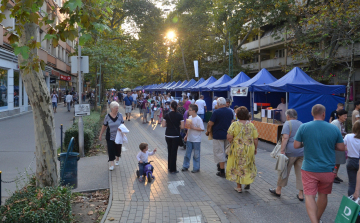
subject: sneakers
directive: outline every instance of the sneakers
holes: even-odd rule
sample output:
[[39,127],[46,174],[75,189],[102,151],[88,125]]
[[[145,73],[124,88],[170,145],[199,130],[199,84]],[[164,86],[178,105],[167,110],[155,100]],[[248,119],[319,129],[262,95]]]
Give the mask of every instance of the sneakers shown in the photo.
[[188,168],[182,168],[181,171],[184,171],[182,172],[187,171],[188,171]]
[[139,182],[142,182],[143,181],[143,177],[142,175],[139,179]]
[[109,170],[111,171],[114,170],[114,166],[110,166]]
[[115,165],[118,166],[119,166],[119,161],[115,161]]

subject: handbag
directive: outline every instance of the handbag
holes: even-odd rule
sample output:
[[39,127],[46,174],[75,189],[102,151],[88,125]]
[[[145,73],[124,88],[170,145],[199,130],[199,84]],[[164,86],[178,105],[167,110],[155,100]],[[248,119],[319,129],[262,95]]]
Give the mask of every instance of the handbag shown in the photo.
[[343,197],[341,201],[335,221],[337,223],[356,223],[359,215],[360,207],[358,201],[359,203],[359,198],[355,201],[354,201],[352,196],[348,197],[344,196]]
[[[179,141],[180,139],[179,144],[179,146],[183,147],[184,145],[183,139],[180,132],[180,128],[178,132],[179,136]],[[169,120],[176,130],[178,129],[173,123],[170,117],[170,113],[167,115],[169,116]]]
[[[280,137],[276,145],[273,150],[270,154],[271,157],[273,158],[277,158],[281,151],[282,137]],[[289,129],[290,127],[289,137],[291,136],[292,130],[292,125],[290,120],[289,122]],[[286,147],[285,148],[286,150]]]

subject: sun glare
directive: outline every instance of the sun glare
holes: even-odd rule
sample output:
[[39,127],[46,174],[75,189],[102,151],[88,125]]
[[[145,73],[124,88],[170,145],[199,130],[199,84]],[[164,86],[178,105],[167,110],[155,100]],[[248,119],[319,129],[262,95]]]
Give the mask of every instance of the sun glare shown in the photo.
[[168,36],[166,37],[170,40],[173,40],[175,37],[176,36],[174,32],[173,31],[169,31],[166,36]]

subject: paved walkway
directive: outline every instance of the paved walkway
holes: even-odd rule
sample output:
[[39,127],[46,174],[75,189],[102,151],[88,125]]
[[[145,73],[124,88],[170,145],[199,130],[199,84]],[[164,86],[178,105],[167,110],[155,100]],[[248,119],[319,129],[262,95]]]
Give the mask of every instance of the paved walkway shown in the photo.
[[[306,211],[304,202],[300,202],[296,197],[295,178],[293,171],[290,176],[288,186],[283,189],[281,198],[274,197],[268,192],[269,188],[276,186],[277,174],[274,169],[275,160],[270,157],[268,152],[260,147],[256,159],[258,173],[255,182],[251,185],[251,189],[240,194],[234,191],[235,183],[216,176],[216,165],[213,160],[212,141],[208,141],[207,137],[203,134],[201,149],[201,172],[194,174],[189,171],[176,174],[168,174],[167,167],[167,152],[164,134],[165,129],[160,127],[160,125],[142,124],[136,109],[130,122],[126,121],[126,125],[131,132],[127,135],[130,144],[126,144],[119,164],[111,174],[113,193],[112,205],[107,219],[113,217],[116,222],[239,222],[309,222]],[[138,145],[142,142],[148,142],[150,152],[155,148],[159,148],[157,154],[148,158],[153,161],[155,181],[151,183],[139,183],[136,177],[137,164],[136,155],[139,150]],[[339,185],[334,185],[333,192],[329,197],[329,203],[322,219],[325,223],[334,221],[342,196],[347,193],[347,176],[345,172],[345,166],[341,166],[339,175],[345,182]],[[177,163],[178,171],[181,168],[185,151],[179,148]],[[125,112],[120,107],[120,112]]]

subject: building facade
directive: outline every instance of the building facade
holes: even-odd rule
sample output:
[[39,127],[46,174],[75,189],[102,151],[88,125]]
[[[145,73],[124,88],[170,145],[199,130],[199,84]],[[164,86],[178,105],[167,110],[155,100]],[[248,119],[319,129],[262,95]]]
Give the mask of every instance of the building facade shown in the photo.
[[[71,65],[69,55],[74,52],[75,41],[70,41],[64,42],[60,40],[58,47],[53,47],[50,40],[43,40],[49,27],[50,26],[54,26],[63,20],[64,16],[59,11],[59,7],[61,7],[64,2],[63,0],[50,0],[45,2],[39,11],[39,15],[42,16],[46,13],[50,14],[50,19],[55,21],[54,23],[43,27],[39,27],[37,41],[41,43],[41,46],[38,50],[38,56],[45,62],[46,66],[43,72],[44,78],[50,91],[55,90],[62,95],[60,92],[67,90],[77,90],[77,74],[71,74]],[[15,27],[15,19],[10,17],[10,10],[15,4],[10,0],[7,5],[7,9],[1,14],[5,14],[6,18],[0,24],[0,118],[2,118],[14,115],[31,110],[26,91],[22,83],[22,78],[18,63],[17,56],[14,55],[13,50],[8,40],[7,36],[3,36],[6,32],[6,27]],[[58,6],[56,12],[52,12],[50,8],[54,6]]]

